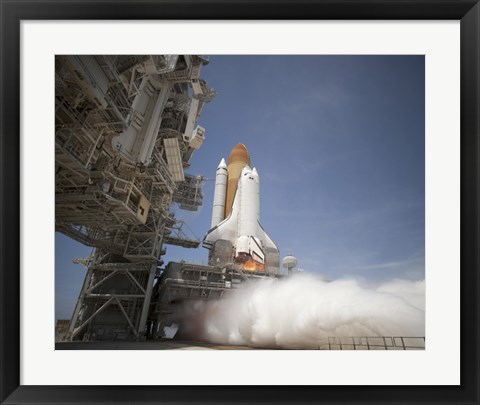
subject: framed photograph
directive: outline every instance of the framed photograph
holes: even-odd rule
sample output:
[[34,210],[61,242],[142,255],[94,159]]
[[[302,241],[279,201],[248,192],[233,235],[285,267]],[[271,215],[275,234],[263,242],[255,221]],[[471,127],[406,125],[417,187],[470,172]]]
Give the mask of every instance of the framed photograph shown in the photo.
[[[478,403],[478,290],[478,162],[480,51],[480,6],[476,0],[391,1],[221,2],[77,2],[0,2],[2,23],[1,73],[1,325],[1,403],[304,403]],[[163,244],[191,248],[195,253],[164,252]],[[75,250],[72,239],[94,249]],[[170,206],[192,212],[184,219]],[[76,270],[63,271],[75,257]]]

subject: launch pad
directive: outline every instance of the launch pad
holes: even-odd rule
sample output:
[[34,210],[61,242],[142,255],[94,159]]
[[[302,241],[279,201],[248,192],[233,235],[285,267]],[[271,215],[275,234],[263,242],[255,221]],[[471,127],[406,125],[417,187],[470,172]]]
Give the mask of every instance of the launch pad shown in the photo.
[[221,267],[209,266],[183,262],[170,262],[159,276],[158,280],[153,289],[152,302],[152,311],[150,317],[151,321],[148,326],[147,338],[159,339],[166,336],[165,328],[182,322],[178,314],[178,307],[186,301],[203,301],[220,299],[229,295],[244,283],[249,283],[256,279],[277,278],[281,276],[263,272],[245,271],[238,265],[232,263]]

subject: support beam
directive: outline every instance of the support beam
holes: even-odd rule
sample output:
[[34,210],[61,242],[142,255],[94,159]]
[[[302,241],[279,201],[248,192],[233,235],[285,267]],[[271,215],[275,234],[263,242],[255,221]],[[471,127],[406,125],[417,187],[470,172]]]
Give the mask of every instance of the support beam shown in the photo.
[[146,292],[145,290],[137,280],[129,271],[125,271],[124,274],[126,274],[135,285],[140,289],[143,294],[146,294]]
[[118,270],[115,271],[109,274],[104,278],[94,285],[89,288],[88,287],[87,293],[89,294],[98,287],[106,281],[111,278],[116,274],[118,273]]
[[96,311],[81,325],[76,329],[75,330],[72,335],[72,339],[92,320],[99,314],[107,307],[108,307],[115,298],[116,297],[112,297],[107,301]]
[[138,338],[142,338],[144,335],[146,323],[149,311],[154,279],[156,271],[156,264],[153,264],[150,271],[148,280],[146,288],[147,288],[141,314],[140,321],[138,328]]
[[87,274],[85,278],[73,313],[70,322],[67,334],[64,340],[71,340],[73,337],[73,332],[75,328],[81,308],[83,304],[84,298],[94,270],[90,267],[87,272]]
[[114,296],[115,300],[121,311],[128,323],[131,329],[136,336],[138,335],[138,333],[135,329],[123,306],[118,298],[118,297]]

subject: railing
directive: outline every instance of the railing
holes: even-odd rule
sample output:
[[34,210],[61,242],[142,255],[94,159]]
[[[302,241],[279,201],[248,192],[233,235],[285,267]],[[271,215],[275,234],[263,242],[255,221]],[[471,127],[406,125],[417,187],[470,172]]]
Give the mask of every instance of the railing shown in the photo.
[[315,348],[319,350],[425,350],[425,337],[411,337],[391,336],[373,337],[331,337],[320,339],[317,343]]

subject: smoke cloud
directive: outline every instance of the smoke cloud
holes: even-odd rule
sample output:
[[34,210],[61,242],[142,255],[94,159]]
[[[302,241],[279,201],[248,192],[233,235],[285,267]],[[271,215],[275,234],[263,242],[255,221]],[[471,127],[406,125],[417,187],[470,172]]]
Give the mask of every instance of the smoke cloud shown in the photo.
[[422,337],[425,333],[425,281],[394,280],[375,288],[369,288],[352,279],[344,279],[328,282],[308,274],[298,274],[287,279],[277,280],[269,279],[248,283],[227,298],[215,301],[185,302],[179,315],[182,319],[182,335],[221,344],[254,346],[268,348],[315,348],[324,338],[335,337],[411,336]]

